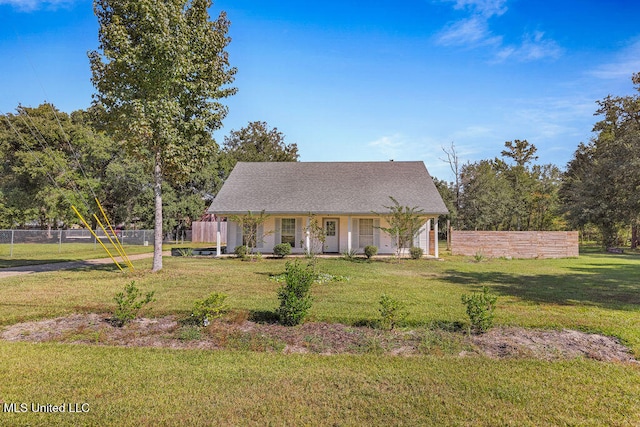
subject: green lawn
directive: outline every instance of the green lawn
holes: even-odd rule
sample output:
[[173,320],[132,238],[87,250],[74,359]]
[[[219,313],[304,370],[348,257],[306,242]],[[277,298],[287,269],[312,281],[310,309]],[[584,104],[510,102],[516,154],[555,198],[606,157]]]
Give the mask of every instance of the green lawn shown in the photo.
[[[633,364],[615,364],[582,359],[550,362],[529,359],[494,360],[483,357],[346,355],[332,356],[242,352],[99,347],[81,345],[0,343],[0,402],[89,403],[89,414],[0,414],[0,425],[209,425],[216,424],[427,425],[633,425],[640,423],[640,366]],[[590,253],[575,259],[551,260],[490,260],[478,263],[466,257],[445,257],[443,261],[351,262],[340,259],[320,259],[319,269],[350,280],[314,285],[311,320],[365,325],[378,319],[378,300],[383,292],[406,302],[410,312],[407,328],[467,321],[460,295],[487,286],[499,296],[496,324],[555,329],[569,328],[617,336],[640,357],[640,256]],[[268,276],[283,272],[285,261],[268,259],[257,262],[177,257],[164,259],[164,269],[155,275],[149,272],[151,260],[135,261],[136,271],[122,274],[112,266],[0,279],[0,325],[79,312],[107,312],[113,308],[113,295],[132,279],[144,291],[156,291],[152,314],[187,313],[195,300],[215,291],[229,294],[227,301],[233,310],[246,310],[257,315],[275,310],[277,285]]]
[[[62,245],[54,244],[19,243],[21,244],[14,244],[12,248],[10,244],[0,244],[0,268],[16,267],[26,265],[33,265],[56,262],[84,260],[102,258],[107,258],[110,256],[99,243],[63,243]],[[124,249],[127,255],[132,255],[153,252],[153,246],[133,245],[125,245]],[[163,250],[168,250],[174,247],[211,247],[212,244],[203,243],[199,244],[186,243],[188,244],[177,244],[163,245]],[[105,245],[112,255],[118,257],[118,252],[109,242],[105,242]]]
[[[6,268],[27,265],[34,265],[55,262],[59,262],[83,260],[101,258],[108,258],[109,256],[100,244],[88,243],[65,243],[61,245],[53,244],[20,243],[12,246],[8,244],[0,244],[0,268]],[[129,255],[152,252],[154,246],[130,245],[124,247],[126,253]],[[107,242],[108,249],[114,256],[118,256],[117,251]]]

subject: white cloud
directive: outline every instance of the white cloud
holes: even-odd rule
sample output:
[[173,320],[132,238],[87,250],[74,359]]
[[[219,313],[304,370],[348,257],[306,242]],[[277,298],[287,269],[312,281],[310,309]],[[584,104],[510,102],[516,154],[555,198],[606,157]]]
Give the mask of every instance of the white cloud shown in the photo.
[[522,43],[518,46],[507,46],[502,48],[496,53],[496,62],[502,62],[508,59],[514,59],[523,62],[527,62],[539,60],[546,58],[556,58],[562,55],[563,49],[553,40],[548,39],[544,37],[544,32],[538,31],[532,34],[526,34],[523,38]]
[[395,159],[399,158],[401,153],[405,152],[405,143],[401,134],[395,134],[391,136],[383,136],[380,138],[367,144],[368,146],[377,150],[383,155],[389,159]]
[[455,22],[450,25],[438,34],[437,39],[438,44],[446,46],[461,46],[459,45],[474,46],[488,44],[494,44],[499,45],[502,38],[493,36],[489,30],[487,20],[478,16],[473,17]]
[[640,40],[637,40],[619,52],[613,60],[607,63],[602,64],[589,72],[588,74],[600,79],[621,79],[619,78],[629,79],[633,73],[640,72]]
[[20,11],[25,12],[30,12],[44,8],[50,8],[54,9],[62,6],[66,6],[71,4],[76,0],[0,0],[0,5],[6,4],[12,6]]
[[450,0],[456,3],[454,7],[456,9],[467,9],[486,17],[495,16],[499,16],[503,14],[507,11],[507,7],[505,5],[507,0]]
[[521,43],[517,45],[505,45],[503,36],[494,34],[489,25],[490,18],[500,16],[507,12],[506,0],[449,0],[455,2],[454,9],[467,11],[470,16],[451,23],[438,33],[435,38],[437,44],[445,46],[461,46],[473,48],[489,46],[495,62],[502,62],[508,59],[524,62],[536,61],[547,58],[557,58],[563,53],[563,49],[553,40],[545,36],[544,32],[540,31],[524,34]]

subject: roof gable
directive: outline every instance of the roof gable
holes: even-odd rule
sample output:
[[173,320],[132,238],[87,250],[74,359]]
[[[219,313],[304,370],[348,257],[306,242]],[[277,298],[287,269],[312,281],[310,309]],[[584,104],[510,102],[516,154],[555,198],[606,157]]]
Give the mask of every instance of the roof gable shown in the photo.
[[238,162],[211,205],[207,212],[221,214],[241,214],[249,211],[288,214],[367,214],[386,211],[384,207],[392,205],[391,196],[404,206],[416,207],[423,210],[425,214],[444,214],[449,213],[423,162],[390,162]]

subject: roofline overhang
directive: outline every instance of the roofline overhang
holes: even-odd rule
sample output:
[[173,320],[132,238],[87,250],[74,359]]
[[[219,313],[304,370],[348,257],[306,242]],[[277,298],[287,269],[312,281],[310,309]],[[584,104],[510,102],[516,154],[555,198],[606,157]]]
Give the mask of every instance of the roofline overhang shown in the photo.
[[[315,211],[311,212],[307,211],[263,211],[265,215],[276,216],[373,216],[371,217],[380,216],[387,216],[393,214],[390,212],[346,212],[324,211]],[[224,211],[217,211],[207,210],[206,213],[221,216],[244,215],[249,213],[254,214],[260,214],[263,210]],[[431,218],[449,214],[449,212],[430,212],[432,213],[423,212],[418,216]]]

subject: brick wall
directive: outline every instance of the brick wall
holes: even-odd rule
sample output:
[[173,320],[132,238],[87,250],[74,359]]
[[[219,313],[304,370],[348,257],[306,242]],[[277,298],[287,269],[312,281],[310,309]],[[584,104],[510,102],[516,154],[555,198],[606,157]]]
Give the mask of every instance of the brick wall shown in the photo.
[[579,256],[578,243],[578,231],[562,232],[538,231],[462,231],[452,230],[451,237],[452,255],[460,255],[473,256],[479,253],[486,257],[539,258],[554,258],[575,257]]

